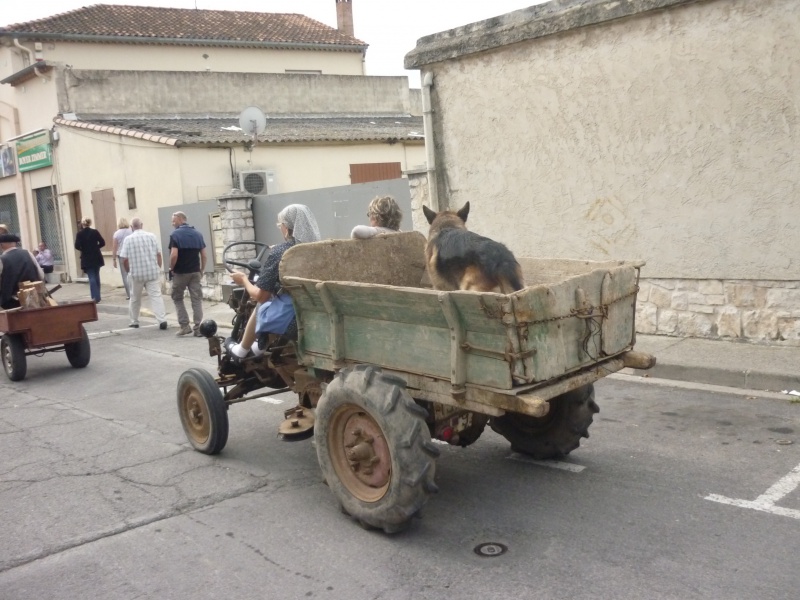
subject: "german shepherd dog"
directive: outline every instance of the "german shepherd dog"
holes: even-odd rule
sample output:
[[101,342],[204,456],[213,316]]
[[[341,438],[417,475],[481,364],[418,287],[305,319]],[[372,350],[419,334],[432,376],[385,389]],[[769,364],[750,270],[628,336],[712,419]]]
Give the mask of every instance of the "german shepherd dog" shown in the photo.
[[468,290],[508,294],[524,288],[521,266],[507,247],[500,243],[467,230],[465,225],[470,207],[468,201],[458,212],[444,211],[437,213],[423,205],[423,211],[430,225],[428,240],[426,246],[426,264],[428,273],[434,288],[438,290]]

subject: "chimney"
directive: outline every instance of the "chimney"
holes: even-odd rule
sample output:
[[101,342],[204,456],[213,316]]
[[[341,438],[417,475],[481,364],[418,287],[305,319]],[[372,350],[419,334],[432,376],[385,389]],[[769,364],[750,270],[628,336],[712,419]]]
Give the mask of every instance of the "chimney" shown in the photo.
[[352,0],[336,0],[337,16],[337,27],[339,31],[352,37],[354,37],[354,32],[352,6]]

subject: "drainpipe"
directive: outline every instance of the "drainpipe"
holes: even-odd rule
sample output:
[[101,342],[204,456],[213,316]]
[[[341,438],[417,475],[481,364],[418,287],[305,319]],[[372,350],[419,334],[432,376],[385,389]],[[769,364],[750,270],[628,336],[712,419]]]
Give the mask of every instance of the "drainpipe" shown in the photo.
[[38,61],[35,57],[34,51],[20,44],[18,38],[14,38],[14,45],[24,51],[28,53],[31,61],[31,65],[34,65],[34,72],[36,76],[42,78],[46,78],[44,74],[40,72],[37,66],[35,66]]
[[431,107],[431,89],[433,85],[433,76],[432,72],[427,72],[424,76],[422,84],[422,106],[425,142],[427,169],[427,175],[431,209],[437,212],[440,210],[438,195],[438,188],[436,180],[436,172],[433,131],[433,111]]

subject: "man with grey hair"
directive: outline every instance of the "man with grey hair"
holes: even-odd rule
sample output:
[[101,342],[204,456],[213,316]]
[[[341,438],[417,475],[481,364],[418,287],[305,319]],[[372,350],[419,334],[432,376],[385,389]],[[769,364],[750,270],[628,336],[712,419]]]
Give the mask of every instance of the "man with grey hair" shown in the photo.
[[18,236],[8,233],[0,233],[0,308],[6,310],[20,306],[17,296],[20,283],[26,281],[40,281],[45,278],[41,268],[33,257],[28,251],[18,247],[20,240]]
[[118,254],[127,273],[131,284],[131,289],[129,307],[130,327],[138,329],[142,292],[145,288],[150,299],[152,310],[158,322],[161,330],[167,329],[165,306],[161,292],[161,278],[162,256],[156,236],[142,229],[143,225],[141,218],[136,217],[131,220],[130,226],[132,233],[125,238]]
[[[195,228],[188,225],[186,215],[179,211],[172,214],[172,223],[174,230],[170,237],[169,245],[170,253],[170,271],[172,275],[172,298],[175,306],[180,328],[176,335],[181,336],[193,334],[197,337],[201,337],[199,327],[203,317],[201,277],[205,269],[206,261],[205,243],[202,235]],[[189,317],[184,302],[184,292],[188,287],[193,314],[193,328],[189,324]]]

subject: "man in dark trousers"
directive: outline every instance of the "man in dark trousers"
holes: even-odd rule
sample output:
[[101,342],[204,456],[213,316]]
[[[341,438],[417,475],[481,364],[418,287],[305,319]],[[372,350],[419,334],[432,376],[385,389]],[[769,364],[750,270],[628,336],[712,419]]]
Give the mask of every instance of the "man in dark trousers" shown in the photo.
[[20,238],[14,234],[5,233],[0,235],[0,250],[2,254],[0,258],[0,308],[5,310],[21,306],[16,296],[21,282],[28,281],[40,281],[44,280],[44,274],[36,261],[28,251],[19,247]]
[[[169,243],[170,255],[170,270],[172,274],[172,292],[171,296],[175,305],[179,326],[178,336],[193,335],[200,338],[199,326],[203,318],[201,277],[205,269],[206,261],[205,243],[202,235],[195,228],[188,225],[186,215],[182,212],[175,212],[172,216],[172,224],[175,229],[171,235]],[[189,324],[189,317],[184,302],[184,292],[188,288],[190,296],[193,315],[193,328]]]

